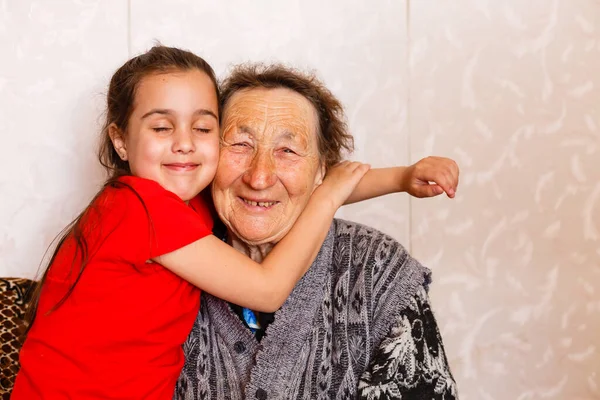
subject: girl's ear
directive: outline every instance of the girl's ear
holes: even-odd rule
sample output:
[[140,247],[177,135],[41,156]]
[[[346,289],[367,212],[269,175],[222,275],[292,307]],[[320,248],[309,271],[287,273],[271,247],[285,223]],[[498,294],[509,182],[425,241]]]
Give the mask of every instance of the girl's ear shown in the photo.
[[126,146],[124,138],[121,130],[117,127],[115,123],[111,123],[108,128],[108,133],[112,143],[115,150],[122,160],[126,160],[128,159]]

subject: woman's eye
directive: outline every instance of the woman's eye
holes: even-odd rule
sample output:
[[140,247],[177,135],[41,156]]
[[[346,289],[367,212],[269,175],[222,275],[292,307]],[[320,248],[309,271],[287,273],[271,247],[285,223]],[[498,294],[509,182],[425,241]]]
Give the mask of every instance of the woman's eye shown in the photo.
[[283,148],[282,151],[287,154],[297,154],[292,149],[288,148]]
[[243,142],[236,142],[238,143],[233,143],[232,146],[241,147],[249,147],[251,146],[247,143]]
[[203,133],[210,133],[211,131],[211,129],[207,128],[194,128],[195,131]]

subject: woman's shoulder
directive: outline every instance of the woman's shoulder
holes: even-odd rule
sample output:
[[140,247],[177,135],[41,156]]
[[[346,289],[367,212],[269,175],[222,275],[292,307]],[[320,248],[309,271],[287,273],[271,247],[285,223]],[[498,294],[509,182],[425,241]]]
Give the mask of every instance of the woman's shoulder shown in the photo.
[[421,287],[427,290],[431,280],[431,271],[410,255],[406,249],[400,242],[388,235],[374,228],[358,223],[335,218],[334,223],[334,241],[332,259],[334,280],[348,276],[350,287],[360,285],[360,281],[368,282],[370,287],[364,293],[376,299],[392,292],[397,293],[405,291],[407,287],[411,287],[411,293]]
[[[334,231],[334,235],[336,242],[336,247],[357,248],[366,251],[374,249],[379,249],[379,256],[384,256],[389,253],[394,253],[399,256],[410,257],[409,253],[401,243],[389,235],[369,226],[360,223],[339,219],[334,219],[333,225]],[[363,252],[357,252],[357,256],[363,255]]]

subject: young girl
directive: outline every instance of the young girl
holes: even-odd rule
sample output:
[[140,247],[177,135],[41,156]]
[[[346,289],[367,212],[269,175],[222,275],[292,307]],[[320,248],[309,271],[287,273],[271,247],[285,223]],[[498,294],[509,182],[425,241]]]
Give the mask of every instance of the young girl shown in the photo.
[[[259,265],[211,235],[212,220],[207,201],[199,193],[210,184],[215,174],[219,150],[219,103],[217,85],[213,70],[205,61],[190,52],[159,46],[123,64],[111,79],[107,99],[107,114],[99,157],[111,176],[91,203],[65,231],[43,277],[34,319],[21,352],[21,368],[12,395],[14,400],[39,398],[124,399],[170,399],[183,364],[182,344],[189,332],[199,309],[199,288],[231,302],[257,311],[272,312],[280,307],[316,256],[328,230],[335,212],[348,198],[369,167],[363,164],[344,162],[333,168],[313,194],[307,206],[291,230]],[[176,122],[173,127],[164,126],[164,115]]]

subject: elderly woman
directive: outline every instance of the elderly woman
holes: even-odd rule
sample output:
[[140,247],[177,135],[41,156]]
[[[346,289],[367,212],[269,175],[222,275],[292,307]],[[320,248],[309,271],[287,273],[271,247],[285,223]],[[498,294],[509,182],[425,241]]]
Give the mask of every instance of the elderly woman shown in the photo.
[[[349,399],[359,397],[374,399],[453,399],[457,397],[455,384],[448,365],[438,328],[429,305],[427,292],[431,272],[413,259],[397,241],[369,227],[342,220],[334,220],[319,255],[280,310],[273,314],[256,314],[203,292],[200,312],[192,332],[184,347],[187,361],[178,383],[176,397],[183,399]],[[259,261],[285,236],[305,206],[312,192],[320,183],[326,169],[340,160],[342,151],[352,149],[352,137],[346,133],[341,105],[329,91],[314,78],[281,66],[239,66],[224,83],[222,95],[222,148],[218,170],[212,188],[215,207],[224,226],[220,235],[235,248]],[[439,194],[440,186],[426,184],[433,179],[443,187],[452,187],[458,173],[455,164],[448,160],[427,159],[403,171],[402,181],[418,181],[409,192],[420,197]],[[415,172],[426,168],[432,161],[439,176],[435,179]]]

